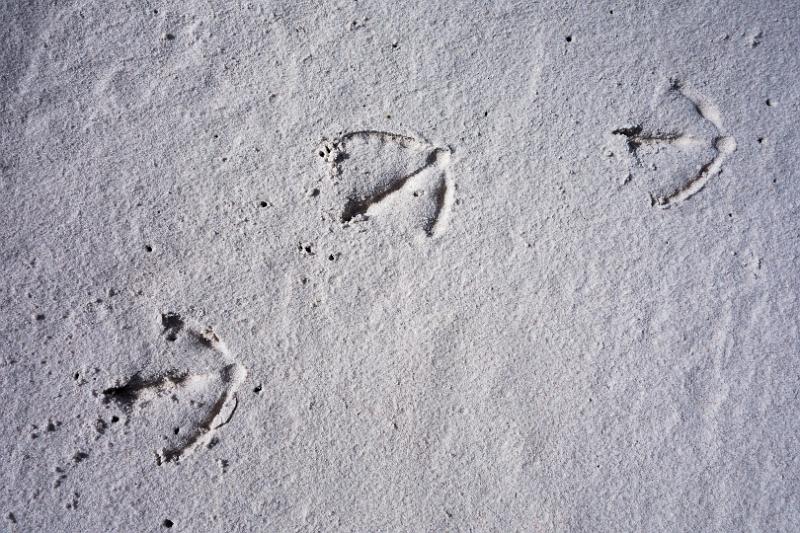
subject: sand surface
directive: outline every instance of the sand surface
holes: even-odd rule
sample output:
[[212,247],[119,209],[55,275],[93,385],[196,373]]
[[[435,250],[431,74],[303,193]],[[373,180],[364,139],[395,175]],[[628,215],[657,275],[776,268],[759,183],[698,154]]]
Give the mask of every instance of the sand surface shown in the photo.
[[0,8],[0,326],[0,529],[14,532],[283,531],[788,532],[800,528],[800,327],[798,322],[800,14],[794,1],[580,2],[228,1],[7,1]]

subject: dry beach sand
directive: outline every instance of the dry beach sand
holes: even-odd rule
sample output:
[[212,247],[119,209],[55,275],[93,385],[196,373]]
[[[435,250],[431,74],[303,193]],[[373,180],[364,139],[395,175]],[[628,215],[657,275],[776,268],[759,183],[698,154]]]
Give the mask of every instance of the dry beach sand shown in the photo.
[[0,7],[0,234],[3,272],[0,278],[0,529],[14,532],[275,531],[790,532],[800,528],[800,338],[798,328],[800,15],[793,1],[579,2],[183,1],[6,0]]

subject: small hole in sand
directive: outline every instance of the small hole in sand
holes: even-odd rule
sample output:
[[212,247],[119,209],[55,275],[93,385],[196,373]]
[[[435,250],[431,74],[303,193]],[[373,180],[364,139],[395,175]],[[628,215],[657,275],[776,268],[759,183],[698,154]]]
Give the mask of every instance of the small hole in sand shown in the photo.
[[173,527],[174,523],[169,519],[165,519],[162,523],[163,527],[168,529]]

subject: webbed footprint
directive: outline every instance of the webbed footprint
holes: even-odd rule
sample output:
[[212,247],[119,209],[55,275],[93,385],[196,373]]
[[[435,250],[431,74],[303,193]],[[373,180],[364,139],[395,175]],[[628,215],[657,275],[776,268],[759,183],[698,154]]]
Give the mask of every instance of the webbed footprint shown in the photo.
[[217,430],[230,421],[238,405],[237,390],[246,377],[246,369],[234,360],[223,342],[210,327],[202,327],[173,313],[162,314],[165,341],[169,341],[169,361],[182,361],[178,367],[172,364],[164,368],[138,372],[102,391],[104,402],[115,404],[127,414],[127,425],[137,437],[159,433],[166,444],[155,452],[158,464],[180,460],[203,446],[211,444]]
[[417,138],[388,132],[374,131],[358,131],[345,134],[331,141],[324,141],[316,152],[328,164],[328,172],[337,189],[340,221],[345,223],[375,218],[381,221],[391,220],[400,227],[421,229],[428,237],[440,235],[445,229],[454,194],[454,185],[447,172],[452,153],[452,149],[438,147]]
[[710,179],[721,172],[723,162],[736,148],[735,140],[725,133],[720,113],[716,106],[684,83],[673,80],[665,92],[657,95],[650,113],[636,125],[616,129],[611,133],[625,136],[628,149],[639,171],[636,175],[647,180],[647,186],[653,204],[661,208],[668,208],[684,201],[701,191]]

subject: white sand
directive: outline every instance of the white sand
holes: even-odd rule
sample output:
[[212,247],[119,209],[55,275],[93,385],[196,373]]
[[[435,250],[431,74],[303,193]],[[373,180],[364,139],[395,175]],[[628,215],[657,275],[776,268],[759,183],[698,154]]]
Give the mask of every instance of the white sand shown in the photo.
[[798,322],[800,239],[800,153],[798,140],[799,26],[796,2],[507,2],[249,1],[128,2],[9,0],[0,6],[0,253],[0,403],[0,527],[12,532],[145,531],[482,531],[681,532],[796,531],[800,522],[800,329]]

